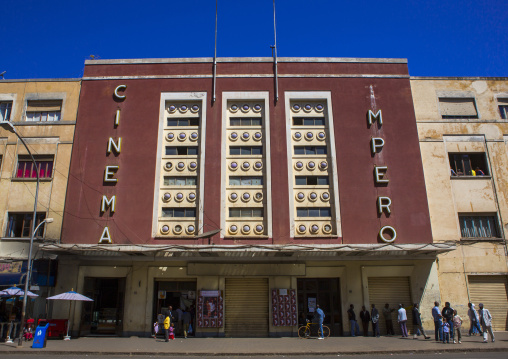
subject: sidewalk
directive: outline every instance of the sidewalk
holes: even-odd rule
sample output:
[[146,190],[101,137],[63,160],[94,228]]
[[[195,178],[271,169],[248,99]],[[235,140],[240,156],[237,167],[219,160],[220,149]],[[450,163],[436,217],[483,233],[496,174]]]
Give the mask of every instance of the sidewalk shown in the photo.
[[508,332],[495,332],[496,342],[482,343],[482,337],[478,336],[470,337],[465,335],[461,344],[444,344],[429,340],[394,337],[367,338],[363,337],[332,337],[324,340],[310,339],[302,339],[290,337],[284,338],[191,338],[187,339],[179,338],[167,343],[160,339],[132,337],[128,338],[109,338],[87,337],[74,339],[70,341],[56,340],[48,340],[47,347],[43,349],[30,349],[31,343],[24,342],[22,347],[12,344],[0,343],[0,355],[7,352],[14,353],[41,353],[58,355],[83,354],[120,355],[153,355],[162,354],[208,356],[230,355],[234,356],[249,355],[324,355],[351,354],[386,354],[452,352],[497,351],[508,351]]

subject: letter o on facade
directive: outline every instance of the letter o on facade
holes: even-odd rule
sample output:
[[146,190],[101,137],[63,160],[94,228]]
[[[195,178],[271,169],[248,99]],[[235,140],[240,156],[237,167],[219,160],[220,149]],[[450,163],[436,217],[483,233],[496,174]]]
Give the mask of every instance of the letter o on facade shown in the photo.
[[[379,234],[379,235],[382,241],[386,243],[390,243],[394,242],[397,236],[396,229],[390,226],[384,226],[380,229]],[[387,239],[385,236],[385,232],[387,232],[390,231],[392,235],[392,237],[391,239]]]

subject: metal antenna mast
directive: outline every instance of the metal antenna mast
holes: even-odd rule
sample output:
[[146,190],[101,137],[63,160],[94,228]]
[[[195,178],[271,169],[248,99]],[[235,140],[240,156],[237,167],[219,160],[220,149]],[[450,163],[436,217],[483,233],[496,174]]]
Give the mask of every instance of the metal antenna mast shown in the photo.
[[215,45],[214,49],[213,68],[213,95],[212,102],[213,104],[216,100],[216,71],[217,63],[216,59],[217,53],[217,14],[218,8],[217,3],[218,5],[218,0],[216,0],[216,4],[215,23]]
[[276,30],[276,15],[275,0],[273,0],[273,6],[274,26],[274,44],[272,47],[272,55],[274,59],[274,69],[275,79],[274,77],[275,83],[275,101],[277,104],[278,98],[279,100],[278,89],[278,70],[277,55],[277,51]]

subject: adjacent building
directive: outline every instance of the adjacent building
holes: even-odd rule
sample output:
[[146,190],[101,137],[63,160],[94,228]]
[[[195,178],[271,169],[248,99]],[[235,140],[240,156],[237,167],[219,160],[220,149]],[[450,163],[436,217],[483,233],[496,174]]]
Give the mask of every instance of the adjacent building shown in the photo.
[[0,80],[0,121],[9,121],[25,141],[35,159],[37,165],[36,169],[27,150],[15,134],[0,127],[0,263],[1,267],[0,280],[0,288],[14,285],[23,286],[25,282],[30,234],[32,226],[36,185],[36,172],[40,177],[40,186],[38,196],[36,224],[40,223],[47,218],[54,218],[52,223],[42,225],[35,235],[34,254],[34,272],[32,280],[33,288],[42,298],[35,301],[34,312],[28,314],[37,316],[45,313],[45,298],[55,285],[58,265],[55,256],[39,250],[39,246],[42,242],[59,244],[65,205],[65,199],[80,88],[80,79],[53,79],[49,80]]
[[506,232],[508,228],[508,148],[508,82],[506,78],[429,78],[411,77],[411,84],[427,191],[434,243],[455,243],[457,249],[438,256],[437,261],[442,302],[448,301],[466,319],[468,302],[483,303],[492,313],[494,330],[508,330],[508,278]]
[[[433,300],[440,300],[440,284],[449,287],[439,276],[439,253],[456,253],[458,233],[433,240],[426,187],[419,144],[426,155],[417,126],[412,88],[405,59],[279,58],[275,65],[272,58],[219,58],[215,73],[212,59],[93,60],[85,62],[61,235],[57,243],[44,244],[43,252],[58,256],[60,268],[56,291],[61,293],[73,287],[96,301],[76,306],[72,328],[75,334],[149,335],[158,314],[181,307],[194,310],[196,336],[271,336],[296,335],[297,329],[319,304],[327,314],[325,322],[336,336],[349,332],[347,314],[348,304],[377,306],[422,303],[422,311],[429,312]],[[67,308],[54,308],[53,317],[67,317]]]

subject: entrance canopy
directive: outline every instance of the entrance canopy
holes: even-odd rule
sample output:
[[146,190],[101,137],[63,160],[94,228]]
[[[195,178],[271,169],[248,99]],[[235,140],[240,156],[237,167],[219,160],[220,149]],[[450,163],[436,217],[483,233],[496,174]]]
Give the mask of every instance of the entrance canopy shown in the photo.
[[361,257],[367,257],[373,259],[431,259],[439,254],[455,250],[456,246],[452,241],[426,244],[350,244],[332,245],[328,244],[308,245],[296,244],[278,245],[150,245],[80,244],[43,244],[40,249],[58,254],[105,257],[120,257],[124,256],[131,257],[149,257],[167,260],[171,259],[220,257],[225,258],[247,258],[260,257],[265,258],[274,257],[279,260],[283,258],[293,259],[308,259],[317,258],[321,259],[343,257],[340,259],[357,259]]

